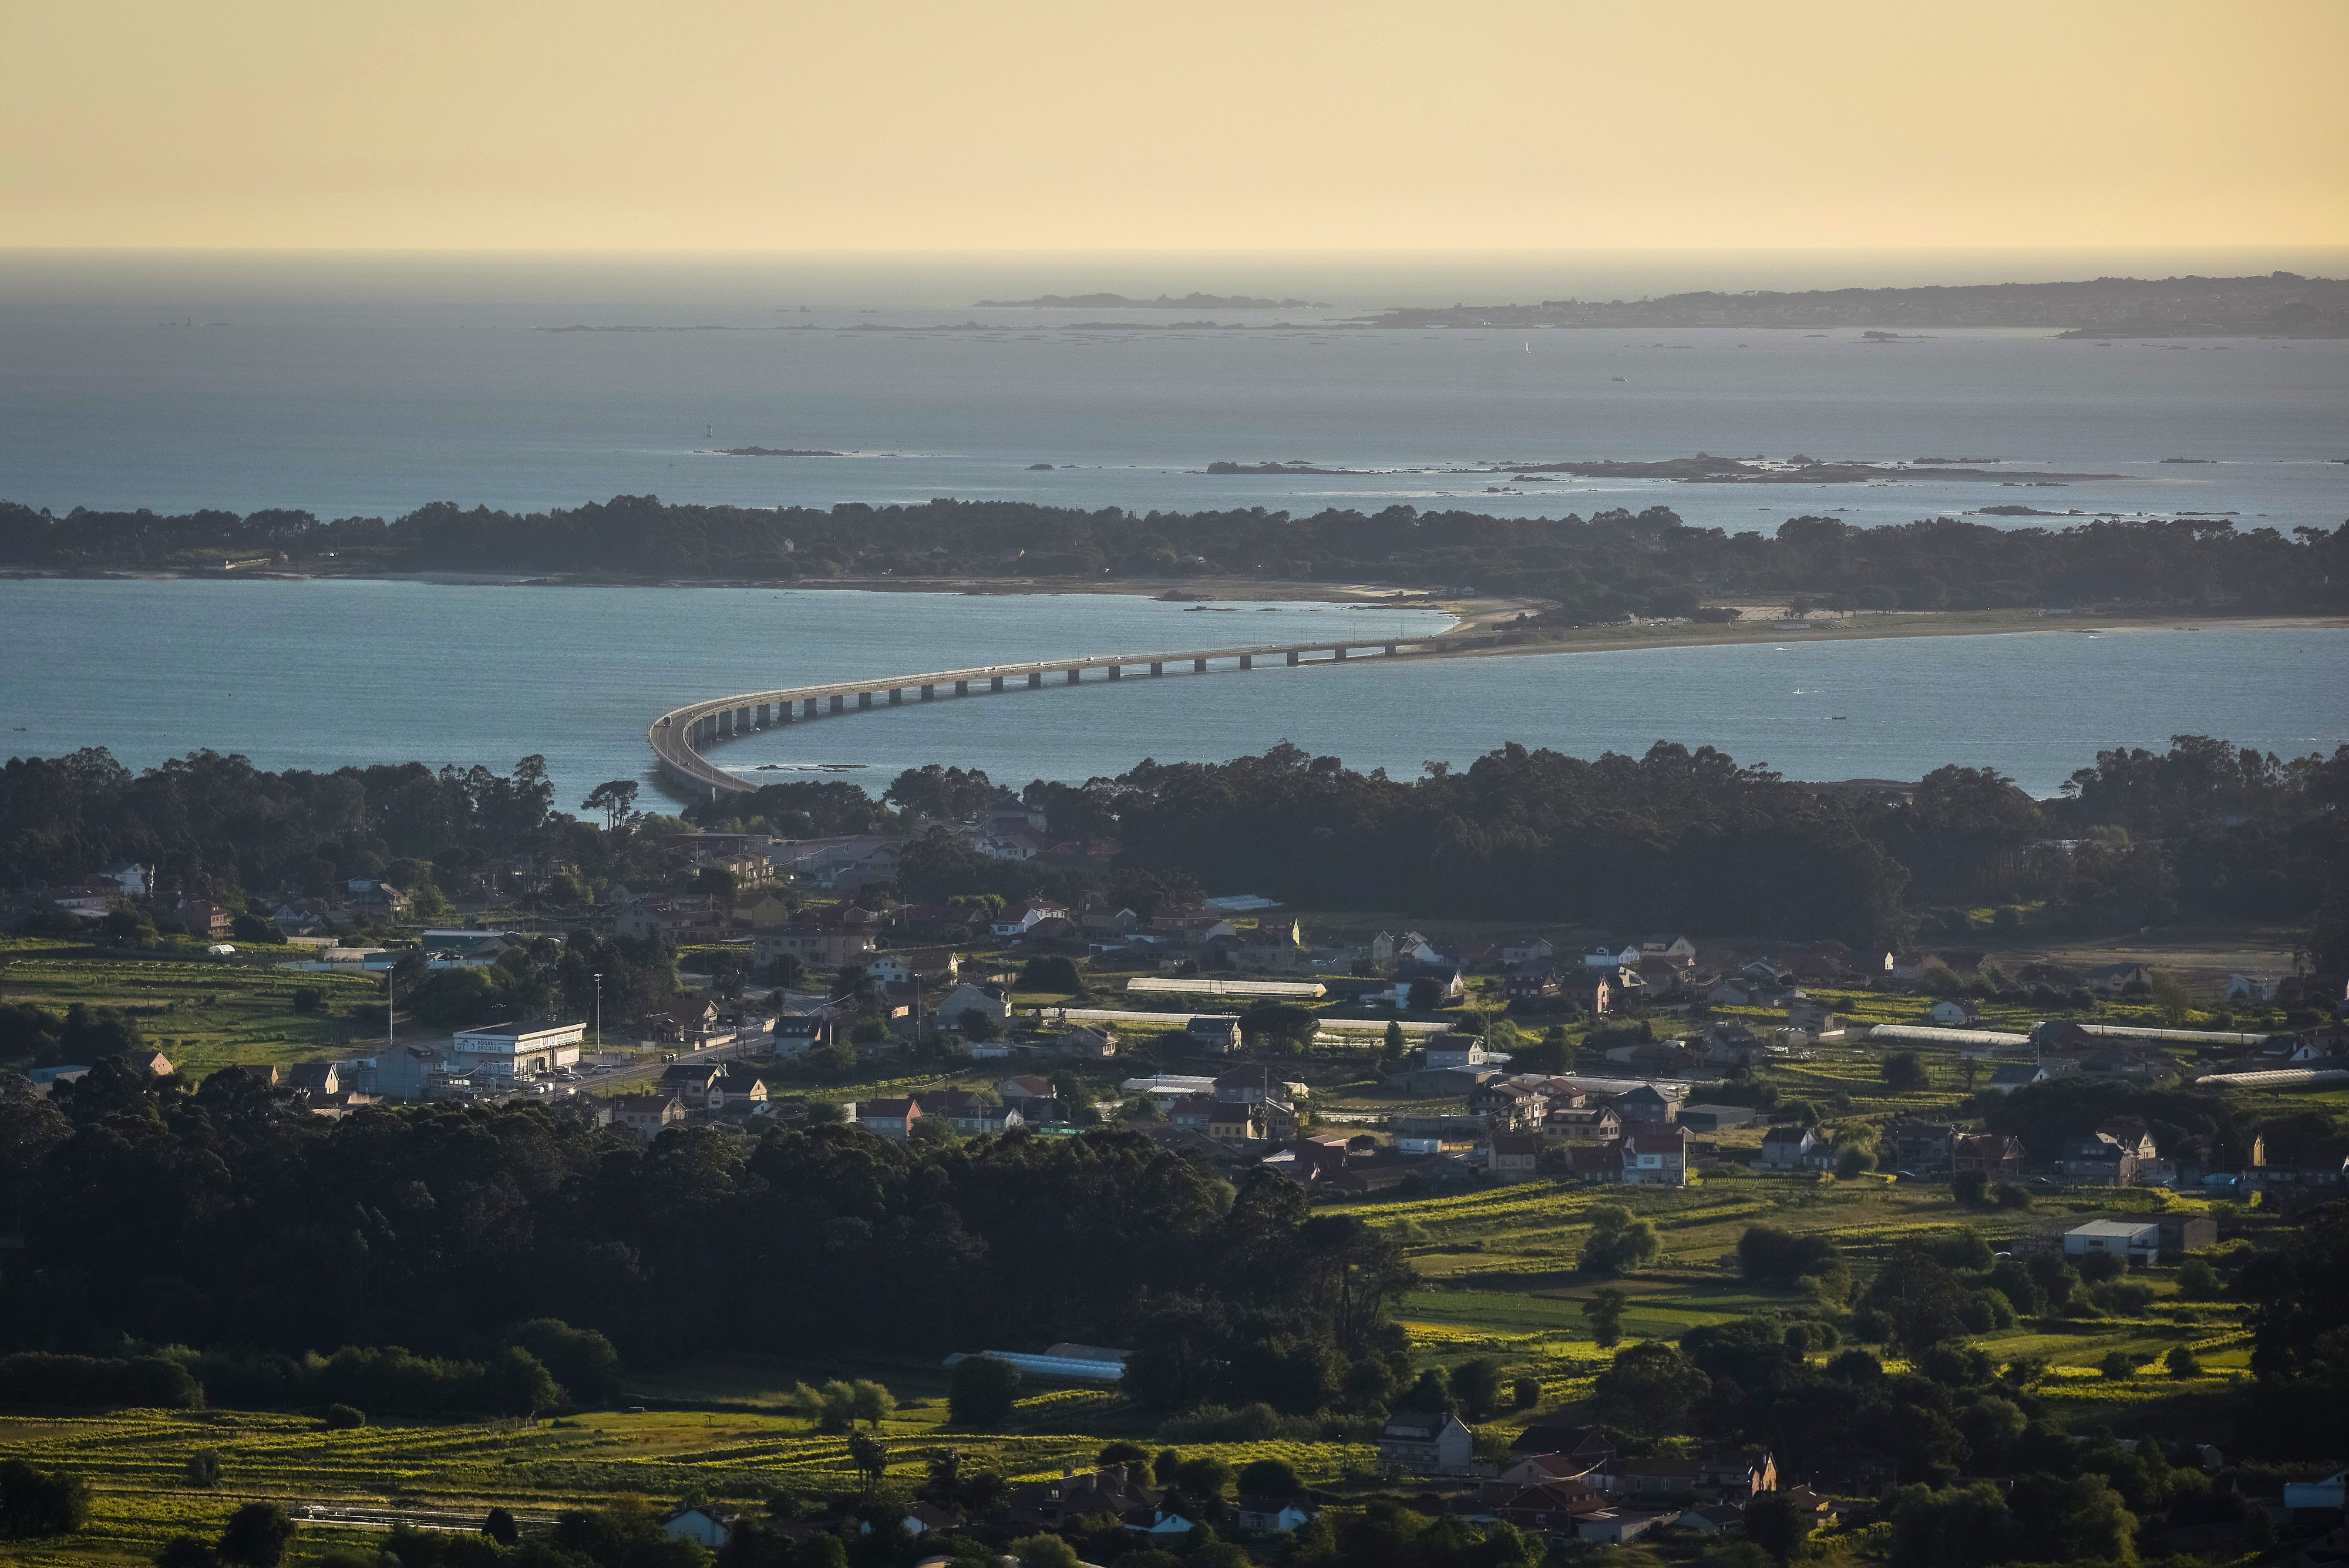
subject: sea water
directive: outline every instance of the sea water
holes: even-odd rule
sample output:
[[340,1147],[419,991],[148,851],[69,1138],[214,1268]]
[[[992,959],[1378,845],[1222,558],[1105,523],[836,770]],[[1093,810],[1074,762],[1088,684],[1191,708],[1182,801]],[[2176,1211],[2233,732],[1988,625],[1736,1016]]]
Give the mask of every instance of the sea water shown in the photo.
[[[1288,603],[1203,610],[1129,596],[999,597],[732,588],[568,587],[354,580],[31,580],[0,581],[0,755],[50,755],[95,745],[140,768],[201,748],[244,753],[262,767],[322,770],[376,761],[508,766],[526,753],[544,756],[566,810],[607,778],[654,780],[644,729],[658,713],[688,701],[776,687],[1072,656],[1424,634],[1449,623],[1435,612]],[[1994,767],[2044,796],[2106,746],[2164,747],[2173,733],[2203,733],[2290,755],[2349,742],[2349,631],[2214,628],[1914,638],[1426,660],[1383,659],[1124,679],[882,708],[771,730],[711,748],[712,760],[752,782],[836,776],[880,791],[898,770],[934,762],[979,769],[1009,784],[1116,774],[1141,759],[1219,761],[1281,742],[1413,777],[1431,760],[1459,766],[1510,741],[1588,757],[1668,742],[1716,747],[1796,779],[1914,778],[1947,763]]]
[[[622,259],[0,255],[0,497],[46,508],[305,508],[325,516],[395,515],[431,500],[528,511],[630,494],[757,506],[1001,498],[1146,511],[1416,507],[1540,516],[1665,504],[1696,524],[1751,531],[1809,512],[1872,524],[1963,514],[2000,526],[2048,525],[2050,518],[1985,513],[1997,505],[2071,516],[2215,514],[2246,527],[2339,527],[2349,500],[2349,342],[2245,338],[2061,341],[2049,330],[1932,330],[1871,343],[1855,329],[1390,330],[1348,325],[1385,306],[1628,297],[1678,289],[2059,278],[2110,272],[2340,270],[2343,258],[1951,256],[1349,258]],[[1995,459],[2001,482],[1747,486],[1446,472],[1492,463],[1700,453],[1901,462],[1923,457]],[[1197,290],[1311,300],[1311,306],[1249,311],[978,308],[976,300],[1106,289],[1141,296]],[[1371,472],[1210,476],[1210,462],[1282,461]],[[784,459],[716,455],[752,445],[843,453]],[[2047,488],[2046,472],[2119,475]]]

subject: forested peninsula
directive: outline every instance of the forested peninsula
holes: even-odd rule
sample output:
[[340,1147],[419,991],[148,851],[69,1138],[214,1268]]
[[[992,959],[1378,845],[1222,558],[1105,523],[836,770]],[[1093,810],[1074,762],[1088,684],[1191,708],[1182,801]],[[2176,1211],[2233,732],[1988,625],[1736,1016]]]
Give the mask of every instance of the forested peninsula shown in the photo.
[[1535,304],[1395,308],[1366,319],[1378,327],[1687,327],[1714,326],[1761,328],[1878,327],[2041,327],[2075,337],[2220,336],[2349,337],[2349,281],[2276,274],[2241,277],[2104,278],[2075,282],[1731,293],[1699,291],[1632,301],[1551,300]]
[[1240,579],[1457,587],[1549,601],[1537,624],[1593,625],[1638,617],[1704,616],[1708,601],[1750,597],[1827,608],[1926,610],[2088,607],[2200,614],[2337,614],[2349,610],[2349,528],[2239,528],[2228,518],[2090,519],[2062,528],[2001,528],[1947,517],[1868,528],[1818,515],[1790,517],[1771,535],[1690,527],[1668,506],[1529,519],[1392,506],[1374,514],[1332,508],[1304,518],[1258,507],[1201,513],[1088,511],[1019,502],[934,501],[916,505],[756,508],[667,504],[652,496],[618,496],[605,503],[525,514],[436,503],[398,518],[321,519],[305,511],[168,514],[76,510],[63,517],[0,501],[0,570],[67,572],[273,569],[348,576],[435,571],[644,579],[758,582],[895,578],[1048,581]]

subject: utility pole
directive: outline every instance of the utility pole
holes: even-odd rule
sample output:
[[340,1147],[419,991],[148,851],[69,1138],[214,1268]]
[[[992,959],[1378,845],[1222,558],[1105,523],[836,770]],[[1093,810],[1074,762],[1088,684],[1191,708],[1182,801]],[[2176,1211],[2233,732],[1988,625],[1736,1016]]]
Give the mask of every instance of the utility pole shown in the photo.
[[600,988],[601,975],[599,971],[594,973],[595,990],[594,1024],[598,1058],[600,1064],[603,1049],[600,1023]]

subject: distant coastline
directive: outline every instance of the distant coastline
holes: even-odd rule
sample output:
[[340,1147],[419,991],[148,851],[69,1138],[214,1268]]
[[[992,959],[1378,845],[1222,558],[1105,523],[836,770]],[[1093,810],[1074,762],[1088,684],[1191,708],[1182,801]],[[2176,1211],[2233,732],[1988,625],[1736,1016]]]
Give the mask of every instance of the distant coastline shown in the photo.
[[988,308],[1054,307],[1157,309],[1217,309],[1331,308],[1327,302],[1291,298],[1274,299],[1194,293],[1179,297],[1163,295],[1152,299],[1135,298],[1113,293],[1071,295],[1043,295],[1022,300],[979,300],[975,307]]
[[2055,336],[2077,340],[2165,337],[2272,337],[2327,338],[2349,337],[2349,282],[2280,273],[2250,277],[2106,278],[2078,282],[1743,293],[1693,292],[1633,301],[1547,300],[1537,304],[1392,308],[1361,319],[1372,327],[1734,327],[1759,329],[1873,328],[1878,343],[1899,341],[1899,328],[2054,328]]

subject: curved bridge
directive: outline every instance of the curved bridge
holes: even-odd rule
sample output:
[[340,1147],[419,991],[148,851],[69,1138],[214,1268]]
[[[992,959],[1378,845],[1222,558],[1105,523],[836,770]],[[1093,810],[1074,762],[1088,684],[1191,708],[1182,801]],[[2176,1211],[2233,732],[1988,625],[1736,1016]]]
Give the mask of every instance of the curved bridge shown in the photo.
[[1259,659],[1281,659],[1286,666],[1343,661],[1354,657],[1422,657],[1513,641],[1512,634],[1478,632],[1399,639],[1389,637],[1171,652],[1111,655],[988,666],[750,692],[689,704],[660,716],[647,732],[663,778],[689,794],[749,794],[760,786],[709,763],[702,750],[721,741],[763,730],[885,706],[1080,684],[1087,671],[1100,671],[1105,680],[1120,680],[1132,671],[1159,678],[1185,664],[1192,673],[1251,670]]

